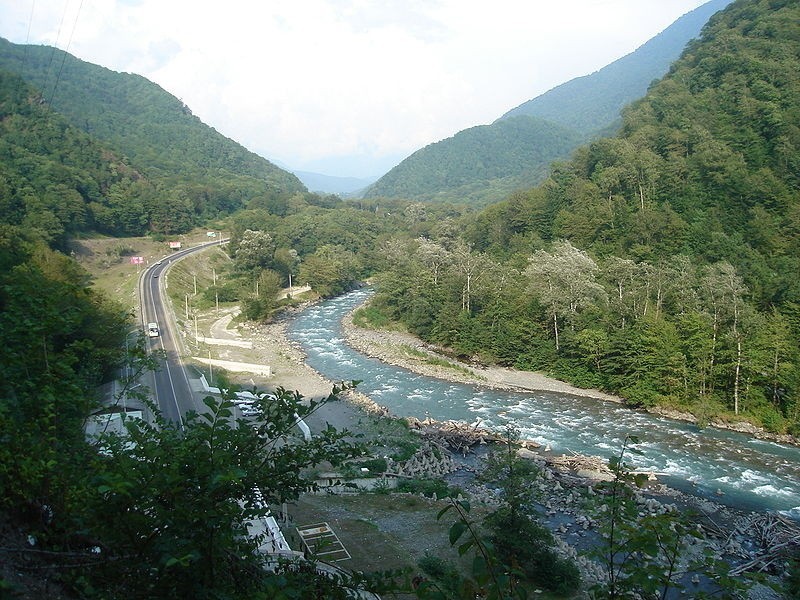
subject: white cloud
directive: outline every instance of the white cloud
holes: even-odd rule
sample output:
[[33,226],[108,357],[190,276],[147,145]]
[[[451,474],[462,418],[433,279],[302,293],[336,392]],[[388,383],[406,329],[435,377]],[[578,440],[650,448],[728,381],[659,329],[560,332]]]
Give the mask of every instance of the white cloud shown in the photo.
[[[183,100],[204,121],[262,155],[301,169],[337,161],[350,171],[332,174],[365,175],[386,163],[465,128],[493,121],[507,110],[563,82],[598,69],[641,45],[683,14],[702,4],[704,0],[561,0],[557,3],[525,0],[291,0],[213,2],[205,0],[37,0],[0,0],[0,34],[14,42],[56,44],[81,58],[113,69],[142,74]],[[363,166],[352,162],[361,156]]]

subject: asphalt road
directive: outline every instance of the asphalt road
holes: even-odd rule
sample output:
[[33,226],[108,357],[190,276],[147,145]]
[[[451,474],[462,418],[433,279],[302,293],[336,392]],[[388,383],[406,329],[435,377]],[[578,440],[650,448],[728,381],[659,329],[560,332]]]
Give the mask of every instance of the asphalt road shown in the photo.
[[164,350],[166,359],[160,360],[160,369],[147,378],[153,399],[166,419],[183,425],[183,416],[190,410],[200,411],[202,406],[198,399],[199,395],[192,392],[189,380],[180,358],[180,345],[174,317],[165,298],[165,274],[173,263],[193,253],[227,242],[227,240],[216,240],[178,251],[145,269],[140,276],[138,283],[138,293],[142,328],[146,333],[148,323],[158,323],[159,336],[146,339],[150,350]]

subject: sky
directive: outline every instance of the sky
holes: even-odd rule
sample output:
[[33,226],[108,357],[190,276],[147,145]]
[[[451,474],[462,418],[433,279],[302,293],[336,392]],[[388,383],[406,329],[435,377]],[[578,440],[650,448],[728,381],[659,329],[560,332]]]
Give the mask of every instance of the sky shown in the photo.
[[367,177],[380,175],[418,149],[472,126],[490,123],[509,110],[562,83],[597,70],[631,52],[705,0],[229,0],[0,0],[0,36],[17,43],[54,45],[86,61],[118,71],[141,74],[182,100],[200,119],[247,148],[284,167],[339,176]]

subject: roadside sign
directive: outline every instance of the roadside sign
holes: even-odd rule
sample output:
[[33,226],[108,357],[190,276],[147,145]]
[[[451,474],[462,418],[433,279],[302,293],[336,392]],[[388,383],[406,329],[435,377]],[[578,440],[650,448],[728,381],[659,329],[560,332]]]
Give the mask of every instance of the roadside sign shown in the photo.
[[130,264],[136,264],[136,265],[145,263],[144,262],[144,258],[141,256],[131,256],[130,259]]
[[207,237],[211,237],[212,238],[216,237],[216,232],[212,231],[208,231],[207,233]]
[[170,241],[169,244],[169,248],[172,249],[181,249],[182,245],[183,244],[179,241]]

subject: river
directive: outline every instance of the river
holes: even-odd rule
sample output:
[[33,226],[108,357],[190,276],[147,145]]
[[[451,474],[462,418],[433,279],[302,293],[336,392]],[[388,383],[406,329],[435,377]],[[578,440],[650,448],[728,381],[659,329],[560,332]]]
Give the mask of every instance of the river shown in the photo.
[[658,478],[673,487],[747,510],[778,510],[800,519],[800,448],[755,439],[738,433],[710,428],[701,429],[692,425],[631,410],[612,402],[548,392],[508,392],[449,382],[417,374],[363,355],[346,344],[342,335],[341,317],[366,300],[371,292],[366,288],[314,305],[299,315],[289,327],[289,336],[305,349],[308,364],[333,381],[361,380],[358,389],[398,416],[431,417],[438,420],[480,421],[482,426],[499,429],[510,423],[519,429],[522,437],[547,445],[557,454],[573,452],[606,458],[618,452],[626,435],[639,435],[641,455],[629,455],[629,461],[634,467],[662,474]]

